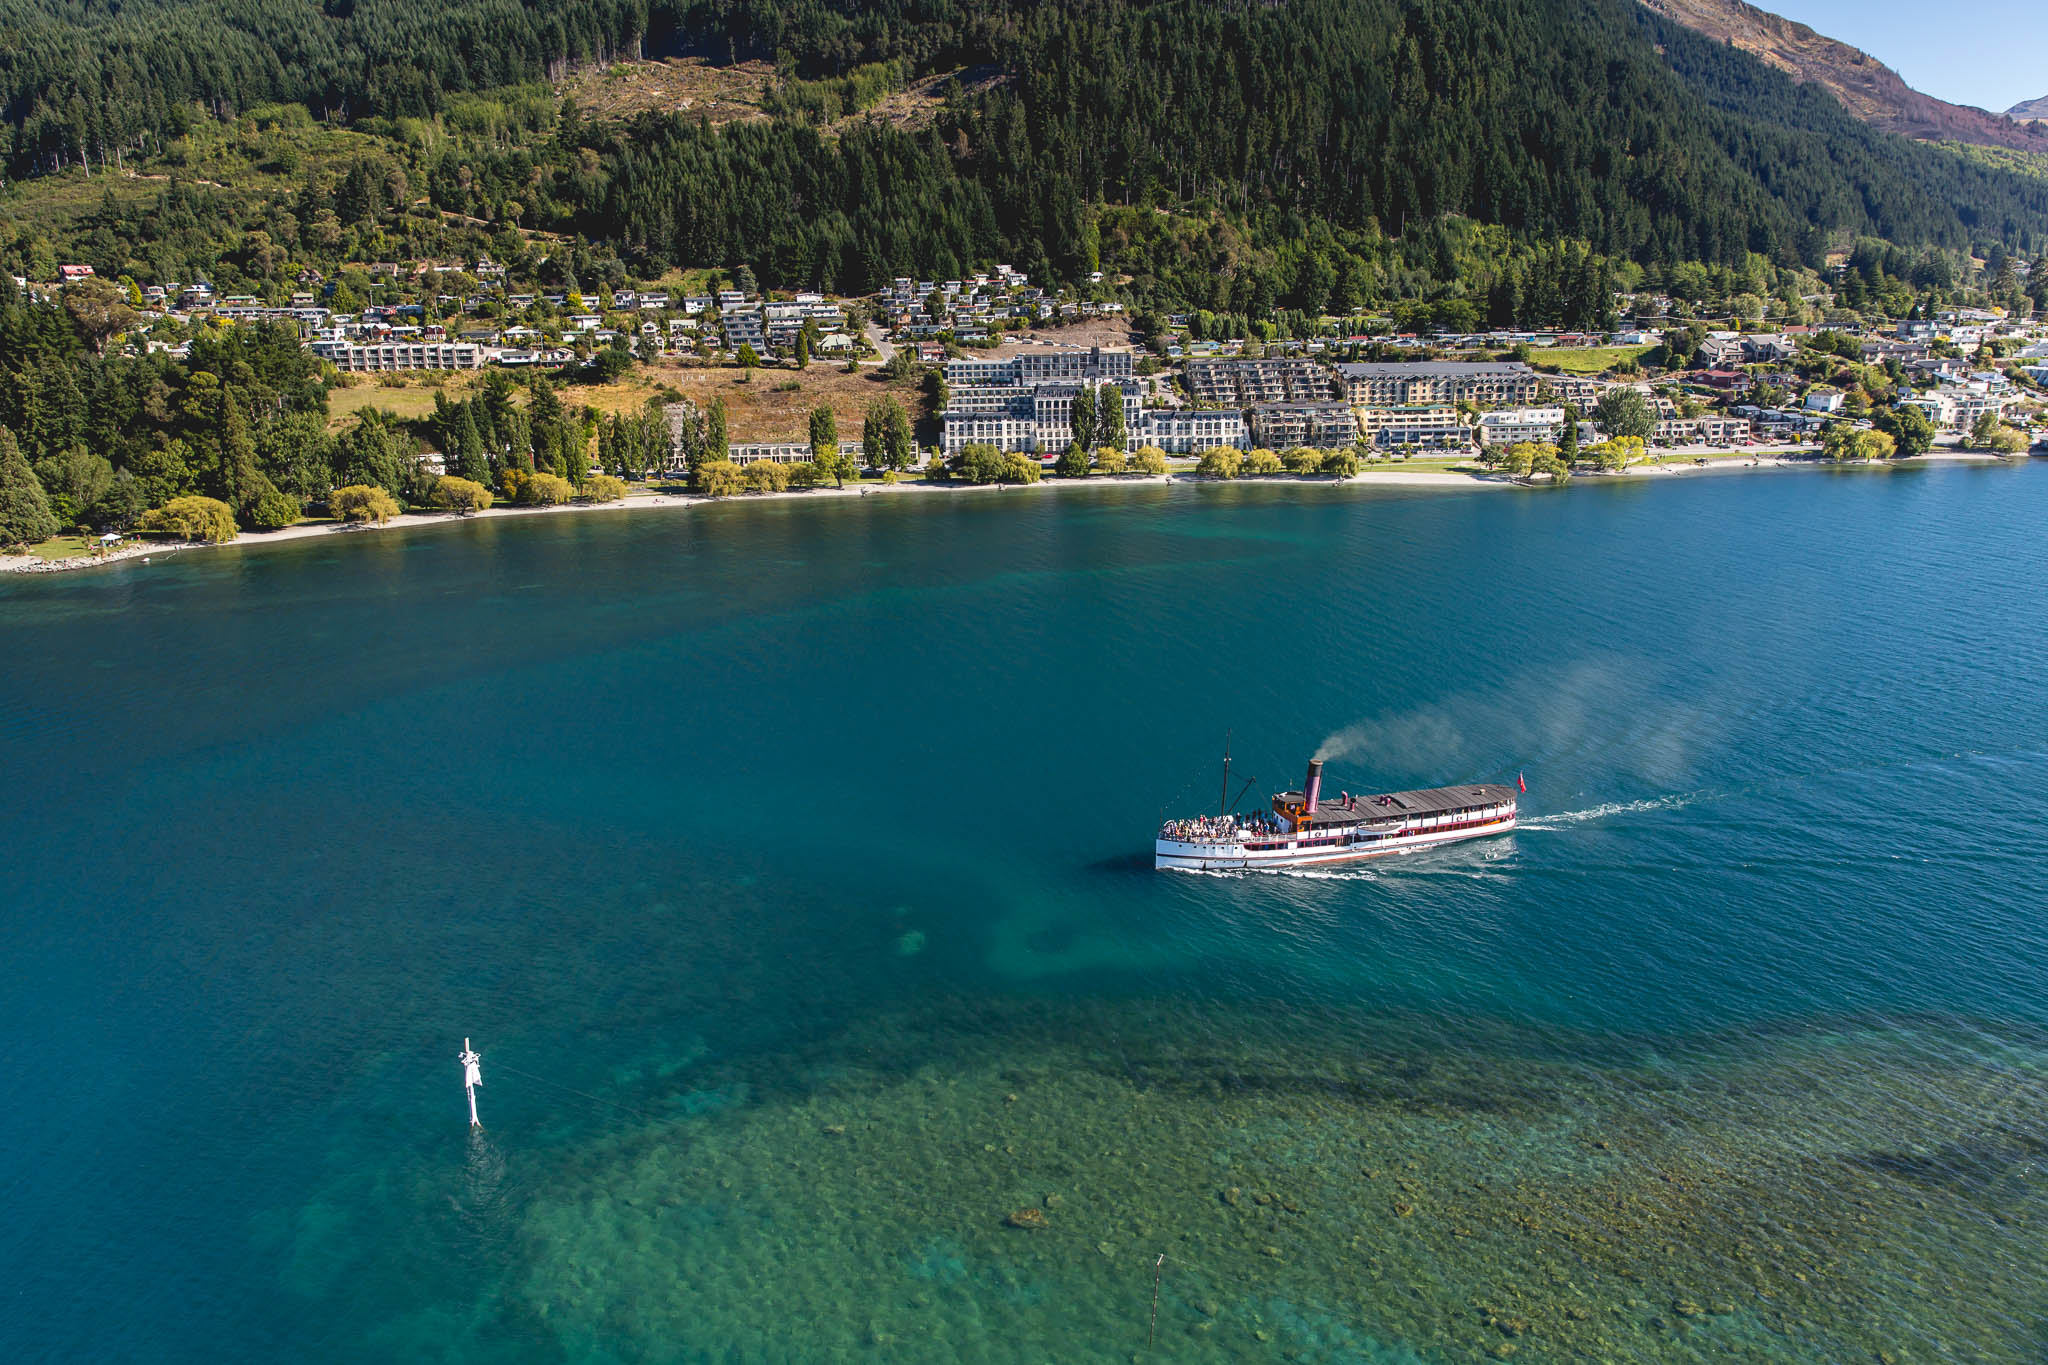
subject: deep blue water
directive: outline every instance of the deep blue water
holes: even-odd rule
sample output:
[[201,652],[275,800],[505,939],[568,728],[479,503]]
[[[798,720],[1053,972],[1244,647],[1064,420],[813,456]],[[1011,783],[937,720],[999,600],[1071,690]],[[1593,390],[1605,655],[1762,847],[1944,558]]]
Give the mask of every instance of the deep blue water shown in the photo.
[[[2034,1046],[2048,1027],[2048,697],[2048,467],[1682,479],[1520,494],[1185,487],[759,505],[513,520],[173,557],[94,573],[0,581],[0,1359],[791,1359],[711,1320],[697,1339],[655,1347],[618,1321],[569,1328],[533,1300],[552,1246],[532,1218],[620,1136],[747,1124],[863,1064],[953,1064],[986,1044],[960,1000],[1045,1009],[1114,1040],[1124,1009],[1182,1019],[1190,1047],[1224,1047],[1249,1018],[1346,1033],[1373,1019],[1418,1047],[1596,1063],[1750,1047],[1823,1028],[1879,1031],[1935,1071]],[[1236,879],[1153,874],[1148,843],[1160,815],[1212,805],[1226,729],[1242,776],[1291,787],[1317,744],[1342,732],[1332,789],[1528,778],[1523,832],[1346,876]],[[466,1034],[485,1052],[487,1147],[469,1142],[455,1055]],[[1051,1315],[1018,1359],[1070,1358]]]

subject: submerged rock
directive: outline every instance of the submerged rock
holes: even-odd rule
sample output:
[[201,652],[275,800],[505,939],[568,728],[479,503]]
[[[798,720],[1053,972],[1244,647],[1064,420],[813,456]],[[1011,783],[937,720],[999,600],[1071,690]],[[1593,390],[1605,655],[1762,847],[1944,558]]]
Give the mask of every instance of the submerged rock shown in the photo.
[[1036,1207],[1028,1206],[1016,1210],[1009,1214],[1005,1220],[1007,1225],[1013,1228],[1032,1230],[1045,1229],[1049,1227],[1049,1222],[1044,1211]]

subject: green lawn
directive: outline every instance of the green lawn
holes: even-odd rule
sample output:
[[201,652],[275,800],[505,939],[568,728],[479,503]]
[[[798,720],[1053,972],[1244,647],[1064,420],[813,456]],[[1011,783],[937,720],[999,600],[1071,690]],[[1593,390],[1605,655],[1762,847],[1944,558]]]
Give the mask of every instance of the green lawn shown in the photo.
[[1646,346],[1631,347],[1553,348],[1533,350],[1530,354],[1530,362],[1534,367],[1575,375],[1593,375],[1605,372],[1622,362],[1632,360],[1639,361],[1655,347]]
[[59,561],[83,557],[92,553],[93,543],[83,537],[72,535],[61,535],[27,548],[27,553],[39,559],[47,561]]

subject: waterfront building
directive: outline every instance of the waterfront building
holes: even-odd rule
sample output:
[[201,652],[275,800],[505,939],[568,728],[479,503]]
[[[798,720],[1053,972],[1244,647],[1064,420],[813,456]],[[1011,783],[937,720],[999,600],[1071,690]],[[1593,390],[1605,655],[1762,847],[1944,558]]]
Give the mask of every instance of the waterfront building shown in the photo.
[[1187,454],[1214,447],[1249,448],[1250,440],[1243,413],[1235,408],[1223,409],[1154,409],[1146,411],[1132,441],[1131,445],[1151,445],[1171,454]]
[[1377,448],[1388,449],[1408,445],[1437,449],[1462,449],[1470,443],[1471,434],[1457,409],[1450,405],[1408,405],[1386,408],[1359,408],[1355,415],[1362,437]]
[[1356,362],[1339,364],[1335,369],[1345,397],[1356,406],[1388,407],[1461,402],[1487,406],[1533,403],[1538,397],[1543,378],[1522,362]]
[[1358,424],[1350,406],[1342,402],[1261,403],[1250,408],[1249,423],[1252,438],[1257,445],[1277,449],[1299,446],[1330,448],[1350,446],[1358,437]]

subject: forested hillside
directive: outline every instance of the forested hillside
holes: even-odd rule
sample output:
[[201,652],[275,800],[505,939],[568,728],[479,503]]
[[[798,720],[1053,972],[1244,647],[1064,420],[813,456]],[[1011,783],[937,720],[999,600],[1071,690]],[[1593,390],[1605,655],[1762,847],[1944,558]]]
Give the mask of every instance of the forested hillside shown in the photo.
[[1810,266],[1859,235],[1955,250],[1995,240],[2031,252],[2048,239],[2048,184],[1868,129],[1826,94],[1622,0],[1294,0],[1284,5],[1184,0],[602,0],[527,6],[511,0],[454,0],[428,7],[381,0],[216,0],[193,5],[147,0],[115,10],[61,0],[0,0],[0,75],[15,175],[145,150],[190,118],[283,99],[330,118],[433,120],[460,90],[492,89],[611,54],[695,51],[720,60],[775,58],[791,86],[889,60],[913,74],[967,68],[1004,74],[953,96],[928,128],[821,131],[801,116],[714,128],[686,115],[645,116],[626,126],[566,119],[540,137],[447,149],[430,180],[438,207],[573,233],[613,245],[639,266],[754,263],[765,283],[867,289],[891,273],[949,274],[997,256],[1066,279],[1099,265],[1106,230],[1126,256],[1181,270],[1228,232],[1257,243],[1326,242],[1299,266],[1337,289],[1372,260],[1371,245],[1453,217],[1501,225],[1528,246],[1571,239],[1609,258],[1742,264],[1750,255]]

